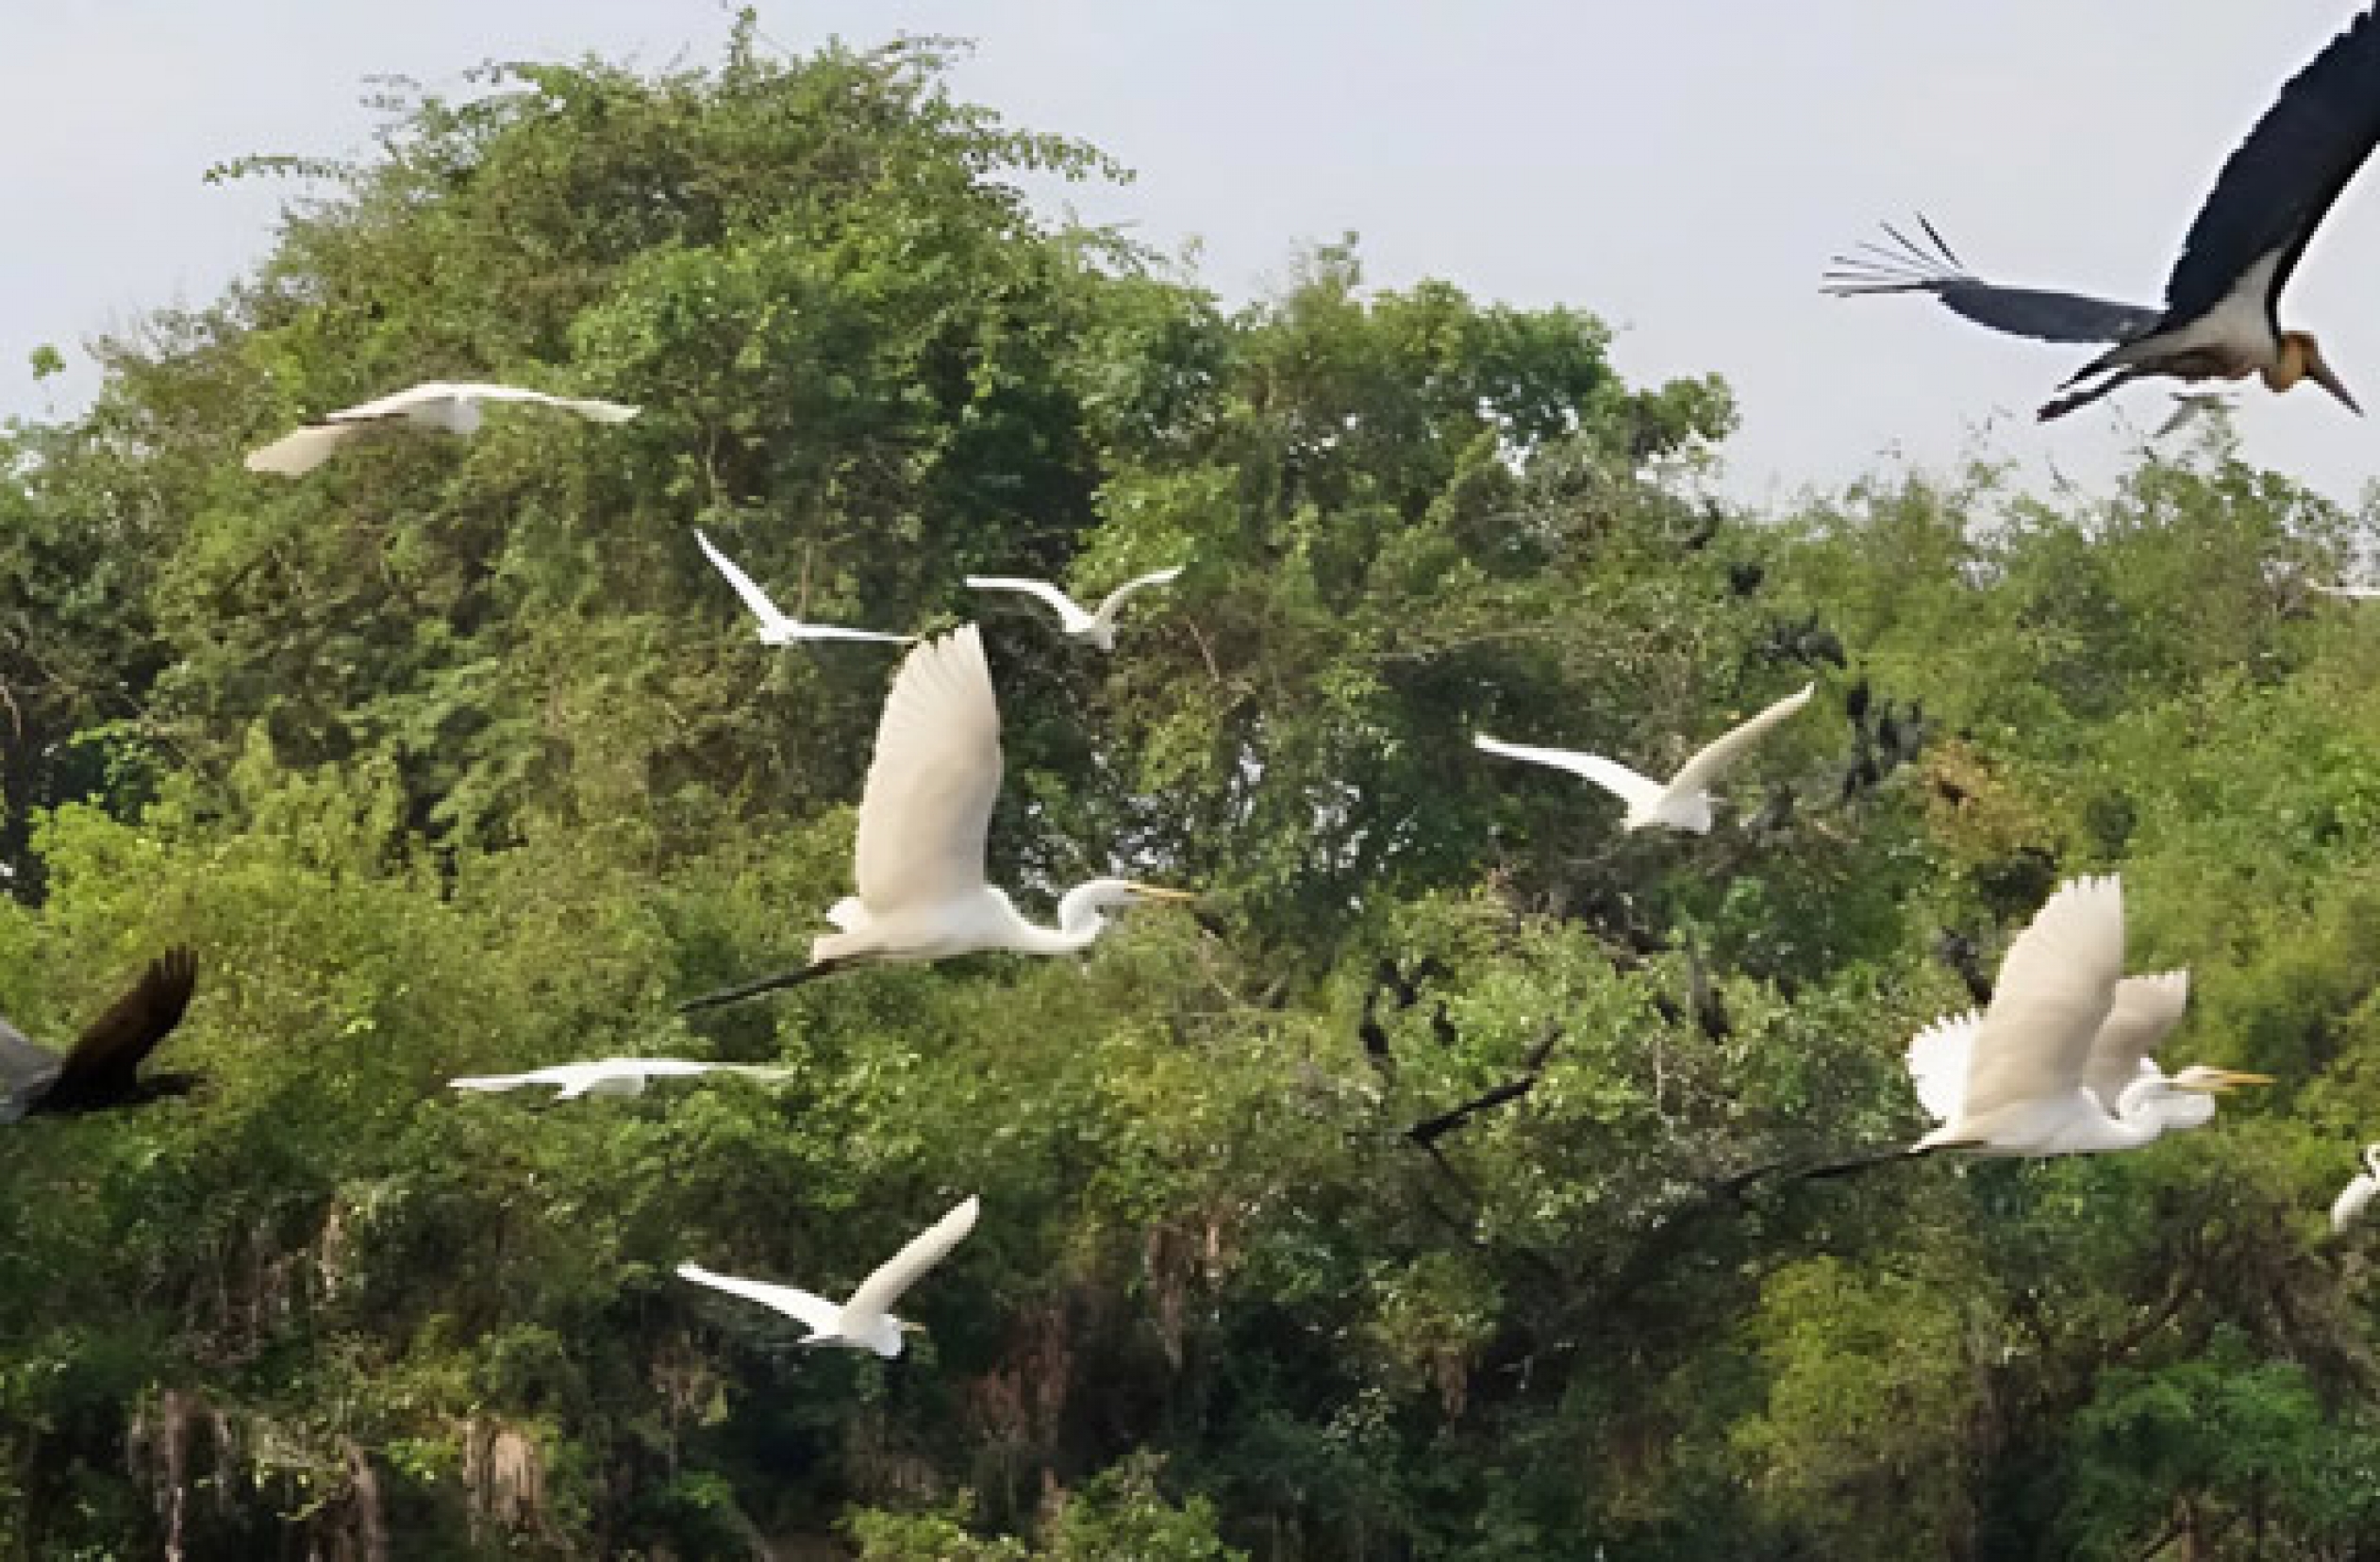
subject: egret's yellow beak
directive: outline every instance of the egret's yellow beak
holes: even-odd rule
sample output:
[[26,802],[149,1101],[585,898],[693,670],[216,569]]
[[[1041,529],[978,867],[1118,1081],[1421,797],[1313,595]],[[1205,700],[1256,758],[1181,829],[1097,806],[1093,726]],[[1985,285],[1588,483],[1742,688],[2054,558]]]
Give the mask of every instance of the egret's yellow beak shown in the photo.
[[1164,903],[1192,903],[1198,898],[1194,892],[1148,885],[1131,881],[1127,887],[1140,898]]
[[2200,1093],[2222,1093],[2240,1087],[2272,1085],[2276,1082],[2274,1076],[2206,1066],[2197,1066],[2170,1082],[2176,1088]]

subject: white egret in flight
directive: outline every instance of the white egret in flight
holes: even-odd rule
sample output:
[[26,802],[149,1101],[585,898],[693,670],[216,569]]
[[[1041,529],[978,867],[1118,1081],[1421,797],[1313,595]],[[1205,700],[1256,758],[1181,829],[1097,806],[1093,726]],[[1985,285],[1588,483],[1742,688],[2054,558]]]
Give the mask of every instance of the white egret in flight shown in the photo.
[[508,1075],[458,1077],[448,1082],[453,1088],[491,1093],[531,1087],[556,1087],[555,1102],[570,1100],[589,1095],[631,1097],[642,1094],[651,1079],[687,1077],[714,1072],[727,1072],[772,1082],[792,1076],[788,1068],[647,1057],[612,1057],[599,1060],[565,1063]]
[[2221,413],[2227,415],[2237,410],[2237,400],[2219,392],[2172,392],[2174,408],[2150,437],[2153,441],[2162,440],[2177,432],[2198,419]]
[[1019,577],[968,575],[964,583],[976,590],[1022,592],[1038,598],[1056,610],[1067,636],[1086,640],[1107,653],[1114,649],[1116,618],[1123,603],[1132,595],[1147,588],[1167,584],[1182,574],[1184,566],[1176,566],[1138,576],[1114,589],[1093,611],[1087,611],[1057,586],[1046,581]]
[[938,960],[980,950],[1058,955],[1086,949],[1105,931],[1107,912],[1143,902],[1193,900],[1190,894],[1118,878],[1099,877],[1074,887],[1059,900],[1056,928],[1030,923],[986,876],[985,846],[1003,770],[999,714],[978,626],[971,623],[913,648],[903,661],[884,707],[859,812],[854,857],[857,894],[836,903],[825,914],[840,931],[815,939],[808,966],[684,1002],[681,1012],[729,1003],[814,978],[857,962]]
[[1612,791],[1627,805],[1623,826],[1630,831],[1656,825],[1706,834],[1714,823],[1708,788],[1765,733],[1804,707],[1814,692],[1813,684],[1772,705],[1694,754],[1667,783],[1658,782],[1620,763],[1593,754],[1509,743],[1485,736],[1475,738],[1476,747],[1489,753],[1568,771]]
[[676,1271],[682,1278],[761,1304],[798,1321],[810,1331],[799,1344],[871,1350],[888,1359],[902,1354],[906,1333],[920,1327],[891,1316],[889,1310],[924,1273],[944,1258],[973,1230],[979,1213],[979,1199],[971,1195],[867,1277],[843,1304],[794,1288],[715,1273],[692,1263],[681,1263]]
[[244,464],[249,471],[294,478],[313,471],[351,439],[372,432],[401,427],[438,431],[467,437],[476,432],[483,422],[483,402],[523,403],[561,409],[596,423],[618,424],[636,418],[641,408],[608,401],[570,398],[524,389],[491,384],[430,382],[361,405],[327,414],[322,421],[301,427],[247,456]]
[[758,620],[757,638],[767,645],[783,645],[804,640],[832,640],[909,643],[915,637],[874,631],[808,623],[785,615],[750,575],[722,553],[698,527],[693,533],[703,552]]
[[2343,1188],[2331,1207],[2330,1221],[2333,1234],[2341,1234],[2359,1219],[2380,1190],[2380,1142],[2364,1146],[2360,1157],[2362,1170]]
[[[2189,972],[2180,970],[2122,979],[2116,984],[2108,1012],[2093,1038],[2084,1065],[2083,1086],[2104,1113],[2116,1118],[2123,1112],[2123,1092],[2135,1083],[2169,1083],[2162,1068],[2148,1055],[2181,1021],[2189,999]],[[1938,1022],[1919,1032],[1908,1047],[1907,1067],[1922,1106],[1945,1124],[1960,1115],[1982,1017],[1971,1012]],[[2215,1095],[2230,1088],[2272,1083],[2271,1076],[2192,1064],[2172,1077],[2172,1089],[2145,1092],[2138,1122],[2155,1123],[2162,1134],[2205,1126],[2216,1114]]]
[[[2192,1115],[2188,1107],[2173,1115],[2175,1098],[2271,1082],[2267,1076],[2196,1066],[2170,1078],[2139,1065],[2142,1050],[2165,1028],[2163,1015],[2184,996],[2171,982],[2150,977],[2128,998],[2100,1065],[2104,1083],[2111,1083],[2125,1056],[2134,1059],[2131,1080],[2118,1091],[2112,1112],[2091,1087],[2094,1049],[2117,1010],[2125,940],[2121,880],[2112,875],[2069,881],[2059,887],[2004,956],[1991,1001],[1985,1010],[1938,1021],[1912,1040],[1909,1058],[1923,1101],[1940,1123],[1913,1144],[1820,1168],[1810,1174],[1826,1175],[1945,1149],[1980,1156],[2029,1157],[2120,1151],[2148,1144]],[[1963,1076],[1930,1065],[1961,1054],[1966,1057]]]

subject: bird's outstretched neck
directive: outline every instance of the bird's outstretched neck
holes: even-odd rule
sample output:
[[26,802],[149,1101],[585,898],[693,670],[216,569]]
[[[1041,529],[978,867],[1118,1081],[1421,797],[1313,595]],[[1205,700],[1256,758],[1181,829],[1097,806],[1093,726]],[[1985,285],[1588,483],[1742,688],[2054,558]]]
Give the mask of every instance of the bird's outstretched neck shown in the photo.
[[801,985],[842,970],[850,961],[828,959],[814,961],[802,967],[694,997],[678,1004],[676,1012],[686,1014],[740,1002],[770,992]]

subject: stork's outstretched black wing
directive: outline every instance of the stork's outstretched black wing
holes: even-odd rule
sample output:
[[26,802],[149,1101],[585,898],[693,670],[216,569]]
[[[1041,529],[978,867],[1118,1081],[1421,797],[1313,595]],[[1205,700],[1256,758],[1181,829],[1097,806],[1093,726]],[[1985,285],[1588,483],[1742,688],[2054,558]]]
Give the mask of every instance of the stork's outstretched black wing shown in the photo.
[[137,982],[84,1031],[65,1059],[54,1085],[42,1096],[44,1107],[70,1111],[116,1105],[138,1097],[138,1070],[181,1021],[194,990],[197,972],[196,954],[187,947],[175,947],[151,963]]
[[2335,201],[2380,140],[2380,7],[2356,19],[2284,87],[2276,101],[2230,157],[2189,230],[2167,287],[2167,320],[2178,324],[2213,310],[2263,256],[2280,256],[2266,293],[2268,307],[2285,287],[2310,239]]
[[1871,241],[1851,253],[1835,257],[1823,278],[1823,291],[1836,296],[1926,291],[1960,316],[1995,330],[2048,341],[2094,343],[2123,342],[2155,325],[2162,316],[2158,309],[2057,291],[2005,287],[1985,282],[1969,272],[1931,224],[1921,214],[1916,221],[1927,242],[1920,242],[1889,224],[1882,225],[1890,244]]

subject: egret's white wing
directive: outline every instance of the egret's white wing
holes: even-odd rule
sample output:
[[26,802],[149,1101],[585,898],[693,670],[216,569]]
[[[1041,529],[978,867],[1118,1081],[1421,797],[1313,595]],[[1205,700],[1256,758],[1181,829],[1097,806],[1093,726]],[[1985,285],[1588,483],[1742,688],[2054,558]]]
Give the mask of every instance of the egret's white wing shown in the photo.
[[250,452],[243,460],[245,470],[294,478],[307,474],[324,463],[356,432],[355,427],[339,424],[309,424],[299,428],[268,444]]
[[916,637],[886,632],[788,621],[784,631],[791,640],[846,640],[906,644],[913,641]]
[[1982,1015],[1972,1009],[1938,1020],[1915,1033],[1906,1049],[1906,1066],[1922,1105],[1939,1123],[1949,1123],[1960,1115],[1976,1035],[1982,1023]]
[[633,419],[641,412],[639,407],[598,399],[571,397],[503,385],[474,383],[441,388],[459,399],[539,405],[573,413],[590,421],[606,424],[620,424]]
[[1779,700],[1704,747],[1690,757],[1669,782],[1666,791],[1683,796],[1707,789],[1727,768],[1771,729],[1803,708],[1814,695],[1814,682],[1794,694]]
[[468,1076],[453,1078],[447,1083],[454,1088],[479,1091],[503,1091],[535,1086],[569,1087],[580,1077],[580,1068],[570,1065],[558,1065],[520,1073],[488,1076]]
[[571,411],[593,421],[619,424],[639,415],[640,407],[604,401],[565,397],[527,389],[483,382],[427,382],[327,415],[325,423],[367,423],[409,416],[439,403],[481,402],[531,403]]
[[2380,1180],[2367,1172],[2357,1174],[2338,1194],[2330,1209],[2330,1223],[2334,1233],[2342,1232],[2358,1219],[2380,1191]]
[[905,907],[939,905],[981,890],[985,884],[985,842],[1002,775],[999,714],[978,626],[972,623],[915,648],[903,659],[882,713],[857,831],[855,874],[860,901],[876,917]]
[[15,1122],[28,1113],[34,1099],[53,1083],[62,1070],[62,1057],[32,1041],[6,1021],[0,1019],[0,1123]]
[[695,528],[694,533],[701,550],[764,627],[786,623],[786,617],[765,591],[752,577],[714,545],[700,528]]
[[798,1288],[716,1273],[690,1262],[680,1264],[675,1271],[681,1278],[752,1301],[796,1319],[815,1334],[832,1334],[838,1330],[841,1309],[833,1302]]
[[1664,796],[1667,789],[1662,784],[1615,761],[1595,755],[1560,749],[1510,743],[1484,736],[1474,738],[1475,746],[1485,752],[1566,771],[1593,782],[1622,798],[1632,811],[1651,808]]
[[1067,630],[1073,631],[1087,627],[1093,622],[1092,617],[1059,588],[1049,582],[1021,577],[970,576],[965,576],[965,583],[972,589],[1023,592],[1036,597],[1056,610]]
[[979,1199],[972,1194],[866,1278],[846,1304],[846,1311],[856,1319],[889,1313],[895,1303],[925,1271],[940,1261],[973,1230],[979,1213]]
[[1170,583],[1181,574],[1185,567],[1176,566],[1150,573],[1127,581],[1116,588],[1103,600],[1094,616],[1100,621],[1111,623],[1123,603],[1132,595],[1148,588]]
[[2336,597],[2354,600],[2366,600],[2380,599],[2380,586],[2364,586],[2340,584],[2333,585],[2316,584],[2312,589],[2320,593]]
[[[2143,1063],[2183,1017],[2189,999],[2189,972],[2180,970],[2123,979],[2117,984],[2110,1011],[2093,1039],[2083,1082],[2112,1116],[2123,1090],[2140,1077]],[[2211,1098],[2203,1098],[2211,1109]]]
[[2123,961],[2123,915],[2120,878],[2112,875],[2066,882],[2057,889],[2025,930],[2013,940],[2001,965],[1995,990],[1977,1035],[1961,1107],[1961,1117],[1972,1122],[2021,1104],[2057,1099],[2080,1088],[2093,1040],[2111,1009]]
[[323,421],[327,424],[366,424],[410,416],[433,405],[473,399],[469,392],[482,388],[448,382],[426,382],[349,407],[327,413]]

